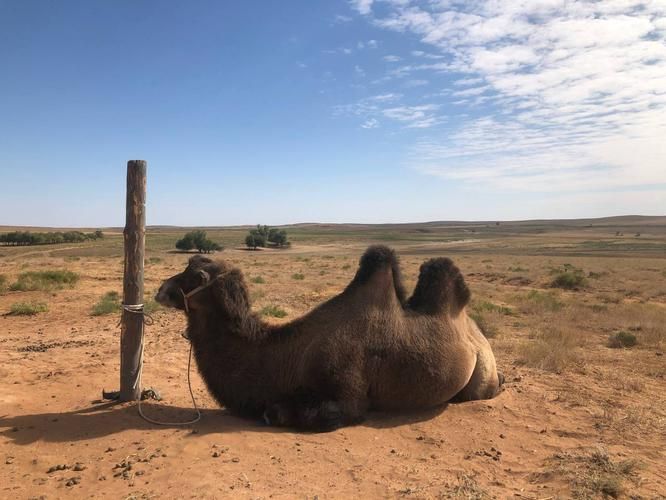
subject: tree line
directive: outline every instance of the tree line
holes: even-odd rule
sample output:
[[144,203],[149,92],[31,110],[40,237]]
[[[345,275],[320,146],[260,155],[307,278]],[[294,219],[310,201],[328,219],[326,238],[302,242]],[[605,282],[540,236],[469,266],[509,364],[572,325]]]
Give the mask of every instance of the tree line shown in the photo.
[[47,244],[76,243],[103,238],[103,232],[100,230],[90,233],[84,233],[80,231],[54,232],[38,232],[16,231],[0,234],[0,245],[11,246],[45,245]]

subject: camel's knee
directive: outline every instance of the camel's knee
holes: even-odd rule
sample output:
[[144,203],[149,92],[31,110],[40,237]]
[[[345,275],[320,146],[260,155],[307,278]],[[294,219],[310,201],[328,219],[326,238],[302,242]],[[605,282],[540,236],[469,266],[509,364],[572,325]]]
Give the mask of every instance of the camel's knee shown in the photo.
[[412,297],[408,301],[410,308],[428,314],[435,314],[446,312],[457,315],[469,301],[471,294],[460,271],[449,258],[436,258],[425,262],[421,267],[418,281]]

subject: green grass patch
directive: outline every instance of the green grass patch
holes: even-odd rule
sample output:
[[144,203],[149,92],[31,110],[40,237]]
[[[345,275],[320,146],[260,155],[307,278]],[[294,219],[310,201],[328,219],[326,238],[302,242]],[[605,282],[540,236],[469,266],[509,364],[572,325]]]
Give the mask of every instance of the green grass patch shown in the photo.
[[502,315],[513,315],[514,313],[512,309],[506,306],[497,305],[493,303],[486,301],[482,301],[473,303],[472,308],[475,311],[480,313],[485,312],[495,312]]
[[260,311],[262,315],[271,317],[282,318],[287,316],[287,312],[283,309],[278,306],[274,305],[267,305]]
[[1,294],[7,291],[7,282],[8,282],[7,278],[4,274],[0,274],[0,294]]
[[29,315],[35,315],[44,312],[48,311],[48,305],[43,302],[19,302],[11,305],[10,312],[11,315],[20,315],[24,316]]
[[608,342],[608,346],[611,348],[627,348],[635,346],[637,343],[637,339],[635,335],[629,332],[624,331],[620,331],[610,335]]
[[65,270],[53,270],[51,271],[34,271],[24,272],[20,274],[16,282],[9,287],[13,291],[32,291],[43,290],[47,291],[66,288],[71,288],[79,281],[79,274]]
[[94,305],[93,305],[91,313],[94,316],[98,316],[116,313],[121,310],[121,301],[120,294],[115,291],[110,291],[103,295],[101,299]]
[[305,279],[305,275],[301,273],[296,273],[292,274],[292,279],[297,280],[303,280]]
[[258,284],[264,284],[266,283],[265,279],[261,276],[255,276],[257,277],[253,277],[249,280],[253,283]]
[[162,263],[163,259],[159,257],[151,257],[148,259],[148,263],[151,264],[157,264]]
[[555,294],[547,292],[542,292],[535,290],[531,290],[524,298],[524,303],[528,312],[536,310],[537,311],[543,311],[556,312],[562,309],[565,305],[560,301]]

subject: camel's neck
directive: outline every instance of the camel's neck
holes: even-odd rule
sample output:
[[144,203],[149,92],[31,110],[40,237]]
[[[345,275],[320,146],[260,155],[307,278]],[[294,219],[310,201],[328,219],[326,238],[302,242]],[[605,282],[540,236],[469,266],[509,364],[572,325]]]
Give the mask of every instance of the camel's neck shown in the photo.
[[243,407],[246,403],[241,400],[241,393],[248,388],[236,386],[236,380],[246,379],[240,375],[253,371],[262,358],[266,349],[266,327],[259,319],[252,315],[237,321],[231,321],[220,311],[207,312],[196,310],[188,313],[188,333],[200,373],[211,393],[219,403],[237,412],[252,413],[259,410]]

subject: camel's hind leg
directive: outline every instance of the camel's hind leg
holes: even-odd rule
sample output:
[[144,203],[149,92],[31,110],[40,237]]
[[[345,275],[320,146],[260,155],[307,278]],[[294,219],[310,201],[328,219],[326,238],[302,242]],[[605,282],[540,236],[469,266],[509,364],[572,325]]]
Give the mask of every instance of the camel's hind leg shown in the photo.
[[420,268],[419,278],[413,294],[407,303],[411,309],[425,314],[440,314],[445,313],[456,315],[463,309],[470,299],[470,292],[460,271],[449,258],[435,258],[423,263]]
[[470,380],[462,390],[451,399],[451,403],[486,399],[490,399],[494,397],[499,393],[504,382],[504,376],[500,373],[496,371],[494,359],[488,359],[486,354],[482,351],[477,356],[476,364]]

